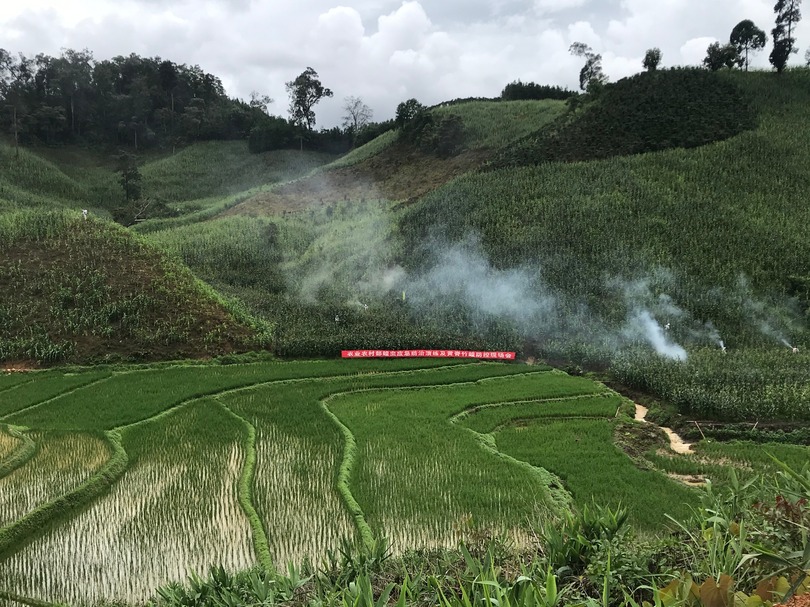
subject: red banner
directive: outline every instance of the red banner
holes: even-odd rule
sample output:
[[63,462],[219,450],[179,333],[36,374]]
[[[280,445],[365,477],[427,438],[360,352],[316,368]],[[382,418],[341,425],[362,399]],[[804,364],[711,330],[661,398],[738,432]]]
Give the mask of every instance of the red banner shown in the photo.
[[449,350],[429,350],[415,349],[413,350],[342,350],[342,358],[409,358],[413,357],[438,358],[458,358],[492,360],[515,360],[515,352],[487,351]]

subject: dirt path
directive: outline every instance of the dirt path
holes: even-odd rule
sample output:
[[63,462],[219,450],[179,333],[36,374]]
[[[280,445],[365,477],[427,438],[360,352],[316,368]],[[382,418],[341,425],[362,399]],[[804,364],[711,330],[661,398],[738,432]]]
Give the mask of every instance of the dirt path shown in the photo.
[[[692,445],[686,442],[670,428],[662,427],[661,428],[669,438],[670,444],[670,448],[677,453],[682,454],[687,454],[692,452]],[[649,409],[639,404],[635,404],[635,420],[649,423],[645,419]]]

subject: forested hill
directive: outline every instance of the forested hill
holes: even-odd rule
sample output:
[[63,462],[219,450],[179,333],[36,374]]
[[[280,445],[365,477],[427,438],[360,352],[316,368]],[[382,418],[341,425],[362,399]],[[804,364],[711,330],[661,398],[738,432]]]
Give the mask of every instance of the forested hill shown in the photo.
[[[268,111],[269,97],[253,92],[249,102],[227,97],[220,78],[206,72],[198,65],[189,66],[158,57],[143,57],[133,54],[96,61],[91,51],[64,50],[58,58],[40,53],[33,58],[0,49],[0,133],[7,133],[21,145],[43,144],[52,146],[70,144],[108,148],[114,146],[136,151],[173,148],[200,141],[251,139],[251,151],[294,149],[343,153],[351,147],[355,135],[339,128],[314,130],[314,114],[306,119],[271,116]],[[302,76],[317,75],[310,67]]]
[[0,102],[9,109],[3,113],[3,131],[16,132],[21,143],[43,142],[49,144],[79,142],[127,145],[137,148],[148,147],[167,142],[178,143],[209,139],[244,138],[255,124],[266,116],[259,100],[251,104],[228,97],[219,78],[204,71],[197,65],[190,66],[155,57],[141,57],[135,54],[97,61],[90,51],[65,50],[59,58],[40,53],[33,58],[0,49]]

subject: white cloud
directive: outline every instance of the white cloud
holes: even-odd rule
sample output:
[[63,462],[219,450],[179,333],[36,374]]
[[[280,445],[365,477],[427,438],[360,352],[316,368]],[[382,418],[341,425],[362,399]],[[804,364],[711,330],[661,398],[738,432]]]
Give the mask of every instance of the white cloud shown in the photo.
[[591,24],[586,21],[578,21],[568,25],[568,35],[570,43],[577,42],[582,42],[592,47],[597,52],[601,51],[602,42],[601,38],[596,32]]
[[537,14],[542,15],[547,15],[581,7],[587,4],[590,0],[534,0],[534,9]]
[[[90,48],[97,59],[132,53],[167,58],[179,63],[196,64],[221,78],[229,94],[245,99],[253,89],[276,98],[270,112],[285,115],[288,102],[284,84],[311,65],[336,95],[315,107],[319,126],[340,124],[342,99],[349,95],[361,96],[374,110],[376,120],[392,117],[399,102],[412,96],[427,104],[461,96],[497,96],[506,83],[518,79],[577,88],[581,59],[569,55],[568,46],[581,40],[603,55],[604,71],[613,81],[641,70],[641,60],[647,47],[661,47],[664,65],[700,64],[710,41],[727,39],[733,25],[748,17],[769,33],[773,23],[773,0],[509,0],[312,0],[303,3],[284,0],[30,0],[13,4],[5,2],[0,17],[0,44],[11,52],[60,54],[60,48]],[[790,62],[798,65],[810,43],[810,18],[806,18],[795,31],[802,52]],[[767,68],[768,49],[754,56],[753,65]]]
[[707,47],[718,40],[713,37],[701,37],[689,40],[683,44],[679,50],[682,63],[687,65],[694,64],[701,64],[707,53]]

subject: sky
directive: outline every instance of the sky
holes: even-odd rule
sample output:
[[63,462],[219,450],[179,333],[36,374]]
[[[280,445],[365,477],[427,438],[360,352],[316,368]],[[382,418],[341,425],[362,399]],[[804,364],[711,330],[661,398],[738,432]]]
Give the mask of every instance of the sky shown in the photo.
[[[252,90],[274,98],[268,112],[286,117],[289,103],[284,84],[311,66],[335,95],[315,106],[318,128],[340,125],[347,96],[360,97],[374,112],[373,120],[392,119],[398,103],[412,97],[427,105],[458,97],[497,96],[506,84],[518,79],[576,89],[583,60],[567,53],[571,42],[584,42],[603,55],[603,70],[612,81],[640,72],[645,49],[658,46],[663,52],[662,66],[699,65],[710,42],[726,41],[735,23],[748,18],[769,34],[774,22],[773,0],[112,0],[27,0],[20,2],[0,0],[0,47],[29,56],[42,53],[58,56],[63,48],[89,49],[97,60],[133,53],[198,66],[221,79],[229,96],[248,100]],[[810,42],[810,15],[797,27],[796,36],[800,52],[789,60],[791,65],[801,65]],[[768,68],[768,46],[751,60],[754,66]]]

